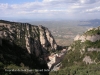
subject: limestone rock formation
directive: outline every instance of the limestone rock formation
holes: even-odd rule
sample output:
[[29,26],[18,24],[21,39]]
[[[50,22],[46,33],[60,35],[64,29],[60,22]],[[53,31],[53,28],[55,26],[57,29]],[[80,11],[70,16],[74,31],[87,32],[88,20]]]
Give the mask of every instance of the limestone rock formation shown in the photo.
[[85,56],[83,60],[86,64],[91,64],[95,62],[91,60],[93,59],[90,58],[90,56]]
[[74,38],[74,41],[80,40],[80,36],[81,37],[79,34],[75,36],[77,37]]
[[[68,49],[70,52],[71,53],[77,55],[75,57],[81,61],[81,62],[85,62],[87,64],[97,63],[100,62],[100,58],[99,60],[100,54],[99,56],[100,52],[100,27],[95,28],[87,29],[89,30],[85,32],[81,35],[78,35],[75,37],[73,42]],[[73,61],[75,61],[74,59]]]
[[[48,29],[49,28],[43,27],[45,26],[40,26],[32,25],[28,23],[11,22],[9,21],[0,20],[0,64],[2,63],[7,66],[12,68],[14,66],[11,65],[14,65],[16,67],[22,68],[24,66],[25,66],[24,68],[31,69],[29,68],[36,69],[48,69],[47,63],[48,61],[48,56],[50,55],[50,51],[56,51],[57,49],[57,45],[52,35]],[[43,71],[42,75],[48,75],[48,71],[47,73]],[[4,66],[2,69],[3,69],[6,67]],[[34,73],[31,75],[35,75]],[[15,75],[19,75],[21,74],[17,74]],[[30,75],[32,74],[27,74],[29,75]],[[21,64],[22,66],[19,65]],[[0,69],[1,71],[1,66]],[[22,74],[25,75],[26,75],[26,74]],[[14,75],[13,73],[12,75]],[[44,74],[45,73],[47,74]]]
[[[28,52],[28,53],[32,54],[35,53],[37,57],[38,56],[41,54],[41,49],[45,54],[45,52],[55,50],[57,49],[57,45],[53,37],[48,29],[48,28],[41,26],[37,26],[26,23],[13,22],[5,21],[1,20],[0,23],[0,32],[1,30],[0,35],[0,37],[10,40],[18,45],[20,45],[22,47],[26,47]],[[1,34],[2,32],[2,36]]]
[[83,36],[77,35],[74,39],[74,41],[81,40],[81,42],[86,42],[84,41],[88,40],[92,42],[96,42],[94,41],[100,40],[100,35],[96,35],[98,34],[94,35],[90,36],[91,35],[86,36],[82,35]]
[[89,30],[82,35],[77,35],[74,39],[74,41],[81,40],[81,42],[85,42],[87,40],[92,42],[96,42],[96,41],[100,40],[100,33],[99,35],[100,31],[99,27],[95,28],[93,28],[87,29]]
[[53,37],[48,29],[41,26],[39,26],[40,34],[40,40],[41,44],[45,50],[47,47],[47,46],[51,46],[51,50],[52,49],[56,50],[57,49],[57,45]]

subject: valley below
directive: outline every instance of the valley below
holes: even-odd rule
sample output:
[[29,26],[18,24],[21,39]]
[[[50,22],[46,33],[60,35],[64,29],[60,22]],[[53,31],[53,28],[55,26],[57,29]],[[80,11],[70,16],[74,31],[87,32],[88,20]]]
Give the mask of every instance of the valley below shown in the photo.
[[81,34],[90,28],[94,27],[92,26],[80,26],[83,25],[89,24],[86,22],[86,23],[78,21],[32,21],[34,22],[29,22],[29,23],[37,25],[42,25],[48,28],[49,28],[49,29],[54,37],[58,45],[64,46],[68,46],[73,42],[74,38],[77,34]]

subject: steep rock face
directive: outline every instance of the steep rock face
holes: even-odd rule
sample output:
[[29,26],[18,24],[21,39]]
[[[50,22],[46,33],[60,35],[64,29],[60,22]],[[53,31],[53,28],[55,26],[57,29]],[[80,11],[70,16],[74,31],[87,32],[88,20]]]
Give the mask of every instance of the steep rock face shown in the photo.
[[46,48],[47,50],[47,46],[51,46],[52,51],[53,49],[56,50],[57,49],[57,45],[53,37],[48,29],[41,26],[39,26],[40,34],[40,40],[41,44],[45,50]]
[[41,53],[40,49],[41,50],[45,52],[49,51],[48,50],[50,51],[55,50],[57,49],[57,45],[53,37],[48,29],[42,26],[37,26],[26,23],[22,23],[14,22],[2,21],[1,19],[0,24],[0,34],[2,33],[2,37],[1,34],[0,37],[4,38],[16,43],[18,45],[23,46],[21,47],[26,47],[28,52],[31,54],[35,53],[37,57],[38,56],[39,56],[40,52]]
[[[41,26],[37,26],[26,23],[12,22],[1,20],[0,21],[0,63],[2,63],[7,66],[8,66],[9,69],[9,65],[10,67],[14,67],[13,66],[10,66],[10,64],[12,65],[12,62],[14,66],[17,67],[18,66],[19,68],[21,63],[21,66],[25,66],[28,70],[29,68],[36,69],[48,69],[47,63],[48,57],[48,56],[53,49],[54,52],[57,48],[57,45],[53,37],[48,29],[48,28]],[[48,75],[48,71],[47,73],[45,75]],[[3,69],[6,67],[4,66],[5,67],[1,69]],[[44,75],[44,72],[43,73],[42,75]],[[7,62],[9,63],[6,63]]]

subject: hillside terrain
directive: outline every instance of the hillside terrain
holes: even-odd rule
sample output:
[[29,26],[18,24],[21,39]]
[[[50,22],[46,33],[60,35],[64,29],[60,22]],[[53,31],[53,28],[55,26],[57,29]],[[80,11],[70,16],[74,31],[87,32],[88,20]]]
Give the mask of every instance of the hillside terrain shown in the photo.
[[100,27],[95,27],[97,28],[93,28],[87,29],[89,30],[85,32],[81,35],[77,35],[74,39],[73,43],[69,46],[68,51],[62,62],[62,65],[59,71],[53,72],[54,71],[50,72],[50,75],[100,75]]
[[[42,75],[48,75],[48,72],[50,71],[44,72],[44,69],[48,69],[47,63],[48,61],[48,57],[50,54],[51,53],[57,50],[57,45],[53,37],[48,29],[49,28],[43,27],[41,24],[40,26],[32,25],[28,23],[12,22],[8,21],[0,20],[0,70],[3,70],[1,71],[0,71],[0,75],[20,75],[18,74],[23,75],[23,74],[26,75],[36,75],[40,73]],[[42,71],[40,70],[43,69]],[[35,70],[37,71],[34,71]],[[18,72],[15,72],[16,71]]]

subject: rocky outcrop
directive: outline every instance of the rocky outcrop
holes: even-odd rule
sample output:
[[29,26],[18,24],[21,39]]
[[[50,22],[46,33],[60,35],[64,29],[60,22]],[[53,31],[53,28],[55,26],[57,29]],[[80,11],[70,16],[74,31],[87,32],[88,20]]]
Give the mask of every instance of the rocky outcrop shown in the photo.
[[88,36],[82,35],[83,36],[77,35],[74,39],[74,41],[81,40],[81,42],[86,42],[84,41],[88,40],[92,42],[96,42],[94,41],[100,40],[100,35],[96,35],[98,34],[94,35],[91,36],[89,34]]
[[80,36],[81,37],[79,34],[75,36],[77,37],[74,38],[74,41],[80,40]]
[[[3,59],[0,59],[0,63],[1,62],[5,64],[4,65],[8,66],[13,63],[16,67],[17,66],[21,67],[18,65],[22,64],[26,67],[34,69],[48,69],[47,63],[48,61],[48,55],[50,55],[50,51],[56,51],[57,49],[57,45],[52,35],[48,29],[48,28],[41,26],[32,25],[28,23],[11,22],[2,20],[0,20],[0,53],[1,51],[0,56],[0,58],[1,58],[1,54],[3,58]],[[46,74],[44,74],[45,72],[43,71],[42,75],[48,75],[48,71]],[[5,63],[5,61],[7,62],[9,63]],[[5,54],[2,53],[7,53]],[[2,41],[3,39],[3,43]]]
[[92,60],[90,57],[91,56],[85,56],[83,60],[86,64],[91,64],[96,62],[93,61]]
[[[78,58],[79,56],[79,58],[81,62],[85,62],[87,64],[97,63],[100,62],[99,55],[100,57],[99,53],[100,55],[100,27],[95,28],[88,29],[88,31],[84,32],[82,35],[78,35],[75,37],[73,42],[68,49],[68,51],[69,49],[71,53],[74,53]],[[75,61],[74,58],[73,60]]]
[[28,53],[32,54],[36,54],[36,56],[39,56],[41,53],[42,50],[44,53],[50,51],[55,50],[57,49],[57,45],[54,39],[49,30],[45,27],[41,26],[37,26],[26,23],[13,22],[5,21],[1,20],[0,23],[0,32],[1,30],[0,35],[1,33],[2,31],[2,36],[1,34],[0,37],[10,40],[20,46],[23,47],[27,48]]
[[74,39],[74,41],[81,40],[81,42],[85,42],[87,40],[92,42],[96,42],[96,41],[100,40],[100,27],[96,27],[98,28],[93,28],[87,29],[89,30],[82,35],[77,35]]
[[48,29],[43,27],[44,26],[39,26],[40,34],[40,40],[41,44],[45,50],[46,48],[47,50],[47,46],[51,46],[52,51],[53,49],[56,50],[57,49],[57,45],[53,37]]

